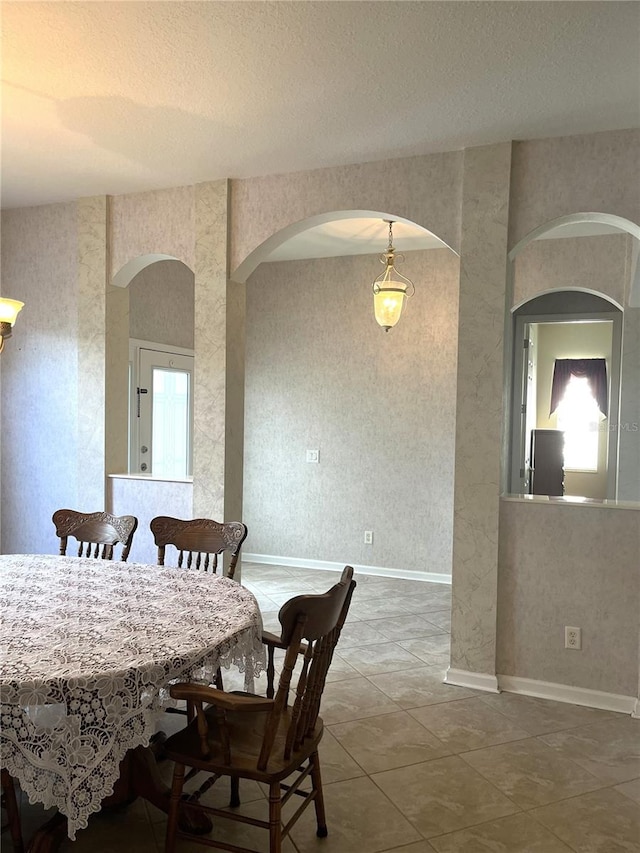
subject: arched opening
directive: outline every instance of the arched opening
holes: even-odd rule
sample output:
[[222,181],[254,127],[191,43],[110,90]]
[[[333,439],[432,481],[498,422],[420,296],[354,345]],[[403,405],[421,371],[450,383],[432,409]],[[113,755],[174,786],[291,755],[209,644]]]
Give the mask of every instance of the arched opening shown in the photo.
[[434,233],[406,218],[379,211],[354,209],[322,213],[291,224],[275,233],[252,251],[239,265],[230,277],[235,281],[243,284],[261,263],[278,260],[376,253],[385,248],[386,230],[384,220],[393,219],[397,245],[401,251],[440,247],[451,248]]
[[[535,229],[510,252],[513,289],[509,333],[512,338],[509,435],[510,439],[508,491],[518,494],[537,494],[575,498],[640,500],[639,485],[633,486],[624,468],[635,470],[636,480],[640,475],[640,454],[631,429],[637,423],[638,367],[632,345],[633,330],[638,326],[638,308],[633,306],[638,286],[637,260],[640,230],[635,224],[616,216],[591,213],[564,217]],[[599,381],[603,389],[598,405],[593,390]]]
[[[246,362],[244,472],[244,519],[252,532],[249,559],[257,561],[290,557],[296,566],[334,564],[346,559],[372,572],[449,582],[451,562],[459,261],[456,254],[424,228],[389,212],[356,210],[318,216],[275,234],[250,256],[255,269],[246,278]],[[416,291],[397,326],[386,335],[375,322],[372,283],[382,268],[377,257],[387,246],[387,219],[394,219],[394,247],[407,255],[401,271],[414,281]],[[406,539],[407,507],[419,535]],[[244,261],[237,270],[248,270]]]
[[160,254],[149,254],[132,259],[114,276],[113,283],[124,292],[115,296],[127,303],[126,315],[121,304],[120,316],[127,319],[127,353],[128,367],[126,387],[127,404],[127,471],[132,474],[144,474],[165,479],[184,479],[192,474],[194,338],[194,274],[186,264],[174,257]]

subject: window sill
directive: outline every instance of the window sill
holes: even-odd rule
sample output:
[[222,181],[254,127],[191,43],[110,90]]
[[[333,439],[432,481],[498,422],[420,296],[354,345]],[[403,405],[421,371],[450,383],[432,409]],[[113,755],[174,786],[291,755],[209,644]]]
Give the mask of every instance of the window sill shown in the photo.
[[106,475],[110,478],[115,479],[142,480],[160,482],[170,482],[192,484],[194,480],[192,476],[181,478],[173,478],[157,476],[152,474],[136,473],[117,473]]
[[500,500],[508,502],[533,503],[550,506],[586,506],[599,508],[616,509],[625,509],[640,510],[640,502],[632,501],[622,501],[606,499],[599,499],[568,495],[564,496],[555,496],[524,494],[502,494]]

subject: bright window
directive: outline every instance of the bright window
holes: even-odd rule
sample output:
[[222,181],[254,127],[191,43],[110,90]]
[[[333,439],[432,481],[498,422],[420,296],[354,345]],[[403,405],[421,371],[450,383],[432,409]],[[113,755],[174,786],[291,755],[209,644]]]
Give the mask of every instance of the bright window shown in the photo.
[[598,471],[599,429],[600,411],[591,391],[587,378],[571,376],[564,395],[557,409],[557,427],[564,432],[564,470]]
[[152,420],[152,469],[154,475],[170,478],[184,478],[189,472],[189,434],[190,430],[189,381],[190,373],[153,367]]

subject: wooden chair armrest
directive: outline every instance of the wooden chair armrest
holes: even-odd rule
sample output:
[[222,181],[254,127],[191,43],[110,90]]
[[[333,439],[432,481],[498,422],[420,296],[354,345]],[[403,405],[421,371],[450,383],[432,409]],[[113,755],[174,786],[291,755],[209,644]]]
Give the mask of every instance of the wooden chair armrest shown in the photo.
[[[288,645],[282,641],[282,638],[270,632],[263,630],[262,639],[263,643],[268,646],[286,650]],[[299,654],[305,655],[307,648],[307,643],[300,643]]]
[[244,694],[231,694],[209,686],[190,683],[179,683],[170,686],[170,694],[172,698],[182,700],[202,706],[205,702],[226,711],[269,711],[273,705],[273,700]]
[[280,637],[270,632],[263,630],[262,637],[262,642],[266,645],[282,649],[286,649],[288,647],[282,641]]

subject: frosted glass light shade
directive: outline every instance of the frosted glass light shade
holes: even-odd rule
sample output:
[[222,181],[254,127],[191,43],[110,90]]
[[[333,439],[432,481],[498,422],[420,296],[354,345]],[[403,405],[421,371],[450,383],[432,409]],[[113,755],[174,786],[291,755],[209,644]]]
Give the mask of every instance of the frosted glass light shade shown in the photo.
[[16,320],[18,314],[25,304],[19,301],[0,297],[0,322],[5,323],[9,323],[12,327]]
[[388,281],[378,289],[374,291],[374,312],[377,323],[387,331],[391,328],[396,325],[400,318],[407,296],[406,291],[406,287],[402,282],[396,281]]

